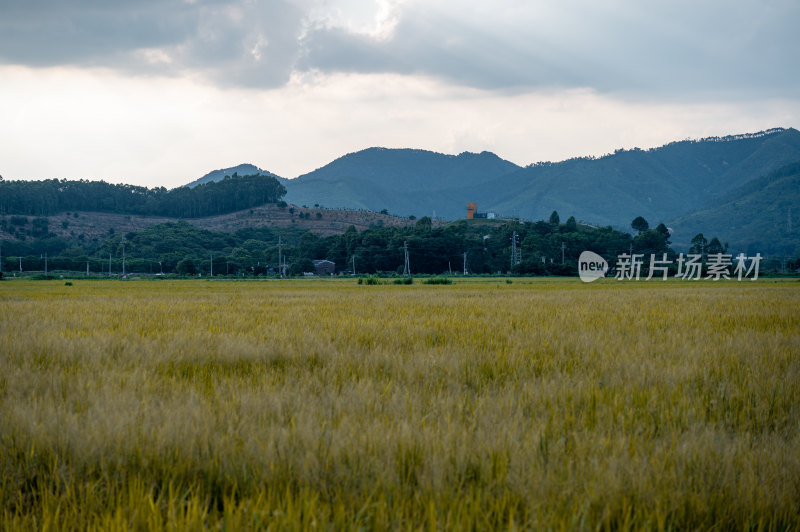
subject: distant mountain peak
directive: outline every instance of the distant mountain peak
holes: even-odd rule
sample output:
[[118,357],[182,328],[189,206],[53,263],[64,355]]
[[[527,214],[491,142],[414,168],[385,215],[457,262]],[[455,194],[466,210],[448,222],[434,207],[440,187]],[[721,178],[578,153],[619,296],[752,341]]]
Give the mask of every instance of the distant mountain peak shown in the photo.
[[262,169],[252,164],[244,163],[233,167],[215,170],[208,173],[202,177],[184,186],[191,188],[198,185],[222,180],[225,176],[229,176],[235,173],[241,176],[246,175],[268,175],[282,180],[282,178],[271,172]]

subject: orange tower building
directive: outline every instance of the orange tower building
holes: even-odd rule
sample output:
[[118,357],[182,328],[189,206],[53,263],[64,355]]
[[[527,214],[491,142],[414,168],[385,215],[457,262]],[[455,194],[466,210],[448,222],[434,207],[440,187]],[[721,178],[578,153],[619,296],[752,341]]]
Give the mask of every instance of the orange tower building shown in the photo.
[[467,214],[466,218],[469,219],[473,219],[475,214],[477,210],[477,203],[475,202],[468,202],[467,205]]

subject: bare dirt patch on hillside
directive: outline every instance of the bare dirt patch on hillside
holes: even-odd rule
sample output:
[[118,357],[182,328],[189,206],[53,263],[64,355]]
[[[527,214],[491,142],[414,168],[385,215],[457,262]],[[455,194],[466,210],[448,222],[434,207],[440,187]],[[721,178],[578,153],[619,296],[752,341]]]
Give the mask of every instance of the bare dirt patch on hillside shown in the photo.
[[[367,211],[311,208],[307,208],[290,205],[284,208],[270,204],[237,212],[201,218],[178,218],[104,213],[100,212],[66,212],[48,216],[48,231],[62,238],[88,240],[101,239],[110,235],[141,230],[154,224],[184,221],[197,227],[217,232],[234,232],[240,229],[252,227],[296,228],[313,232],[321,236],[327,236],[344,233],[351,225],[358,231],[378,227],[400,227],[413,225],[416,221],[406,218]],[[3,232],[2,237],[13,240],[14,234]],[[26,217],[28,221],[28,229],[36,217]]]

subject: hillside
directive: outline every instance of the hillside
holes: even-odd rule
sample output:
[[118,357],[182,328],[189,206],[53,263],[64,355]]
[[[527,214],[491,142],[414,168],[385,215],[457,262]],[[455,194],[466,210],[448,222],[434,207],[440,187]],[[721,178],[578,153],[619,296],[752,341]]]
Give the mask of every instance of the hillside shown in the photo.
[[205,217],[230,213],[270,203],[278,203],[285,194],[285,189],[276,178],[266,175],[248,175],[240,176],[235,174],[218,181],[212,181],[189,188],[183,186],[169,190],[163,187],[150,188],[124,184],[111,184],[103,181],[69,180],[48,179],[37,181],[14,180],[10,181],[0,180],[0,213],[13,215],[46,216],[66,212],[84,211],[103,212],[112,214],[175,217]]
[[518,166],[489,152],[448,155],[423,150],[403,149],[369,148],[340,158],[319,169],[283,183],[287,190],[286,200],[294,203],[312,205],[317,203],[330,207],[360,208],[378,211],[384,209],[400,215],[431,216],[434,210],[438,216],[450,219],[463,218],[465,203],[471,200],[464,192],[464,188],[519,170]]
[[[73,240],[79,243],[105,239],[110,234],[122,234],[132,231],[137,231],[159,223],[184,221],[199,228],[220,232],[230,232],[249,227],[292,228],[302,231],[310,231],[321,236],[326,236],[344,233],[352,225],[359,231],[373,227],[390,227],[414,225],[414,221],[404,218],[366,211],[301,208],[293,205],[281,208],[271,203],[263,206],[222,215],[198,218],[176,218],[152,216],[127,215],[97,212],[67,212],[45,217],[47,232],[58,237]],[[41,221],[42,217],[14,216],[4,218],[0,232],[0,240],[10,240],[33,236],[32,231]]]
[[800,159],[800,131],[778,128],[764,132],[695,141],[682,141],[647,150],[621,150],[602,158],[578,158],[556,163],[541,163],[521,168],[490,153],[446,155],[420,150],[373,148],[346,155],[321,168],[297,178],[282,182],[287,190],[287,200],[299,204],[384,210],[400,215],[431,215],[434,210],[438,216],[448,219],[464,218],[466,201],[477,201],[479,210],[536,220],[546,218],[555,209],[563,216],[573,215],[594,224],[626,227],[634,217],[641,215],[654,222],[671,220],[703,207],[750,180]]
[[684,141],[645,151],[637,149],[622,151],[598,159],[584,158],[555,163],[537,164],[470,189],[472,197],[482,198],[486,208],[531,219],[546,218],[553,210],[598,224],[626,227],[634,217],[641,215],[653,222],[667,221],[691,212],[750,180],[800,158],[800,132],[791,129],[775,131],[767,134],[698,141]]
[[675,240],[676,245],[687,246],[690,238],[701,231],[705,236],[716,235],[722,241],[730,244],[732,250],[756,253],[795,256],[800,255],[800,231],[797,226],[799,219],[789,227],[790,215],[800,219],[800,161],[751,181],[731,191],[708,207],[683,217],[670,224],[680,238]]

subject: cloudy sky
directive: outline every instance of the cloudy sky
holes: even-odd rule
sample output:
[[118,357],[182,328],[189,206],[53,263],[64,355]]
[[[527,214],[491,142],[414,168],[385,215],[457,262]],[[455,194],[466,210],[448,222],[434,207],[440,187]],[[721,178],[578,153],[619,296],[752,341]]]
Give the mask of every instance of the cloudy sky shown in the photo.
[[289,178],[304,174],[346,153],[373,146],[422,148],[447,153],[489,150],[518,164],[608,153],[617,148],[657,146],[673,140],[800,126],[800,3],[795,0],[726,1],[646,0],[459,0],[0,0],[0,173],[5,179],[78,178],[174,187],[214,170],[248,162]]

